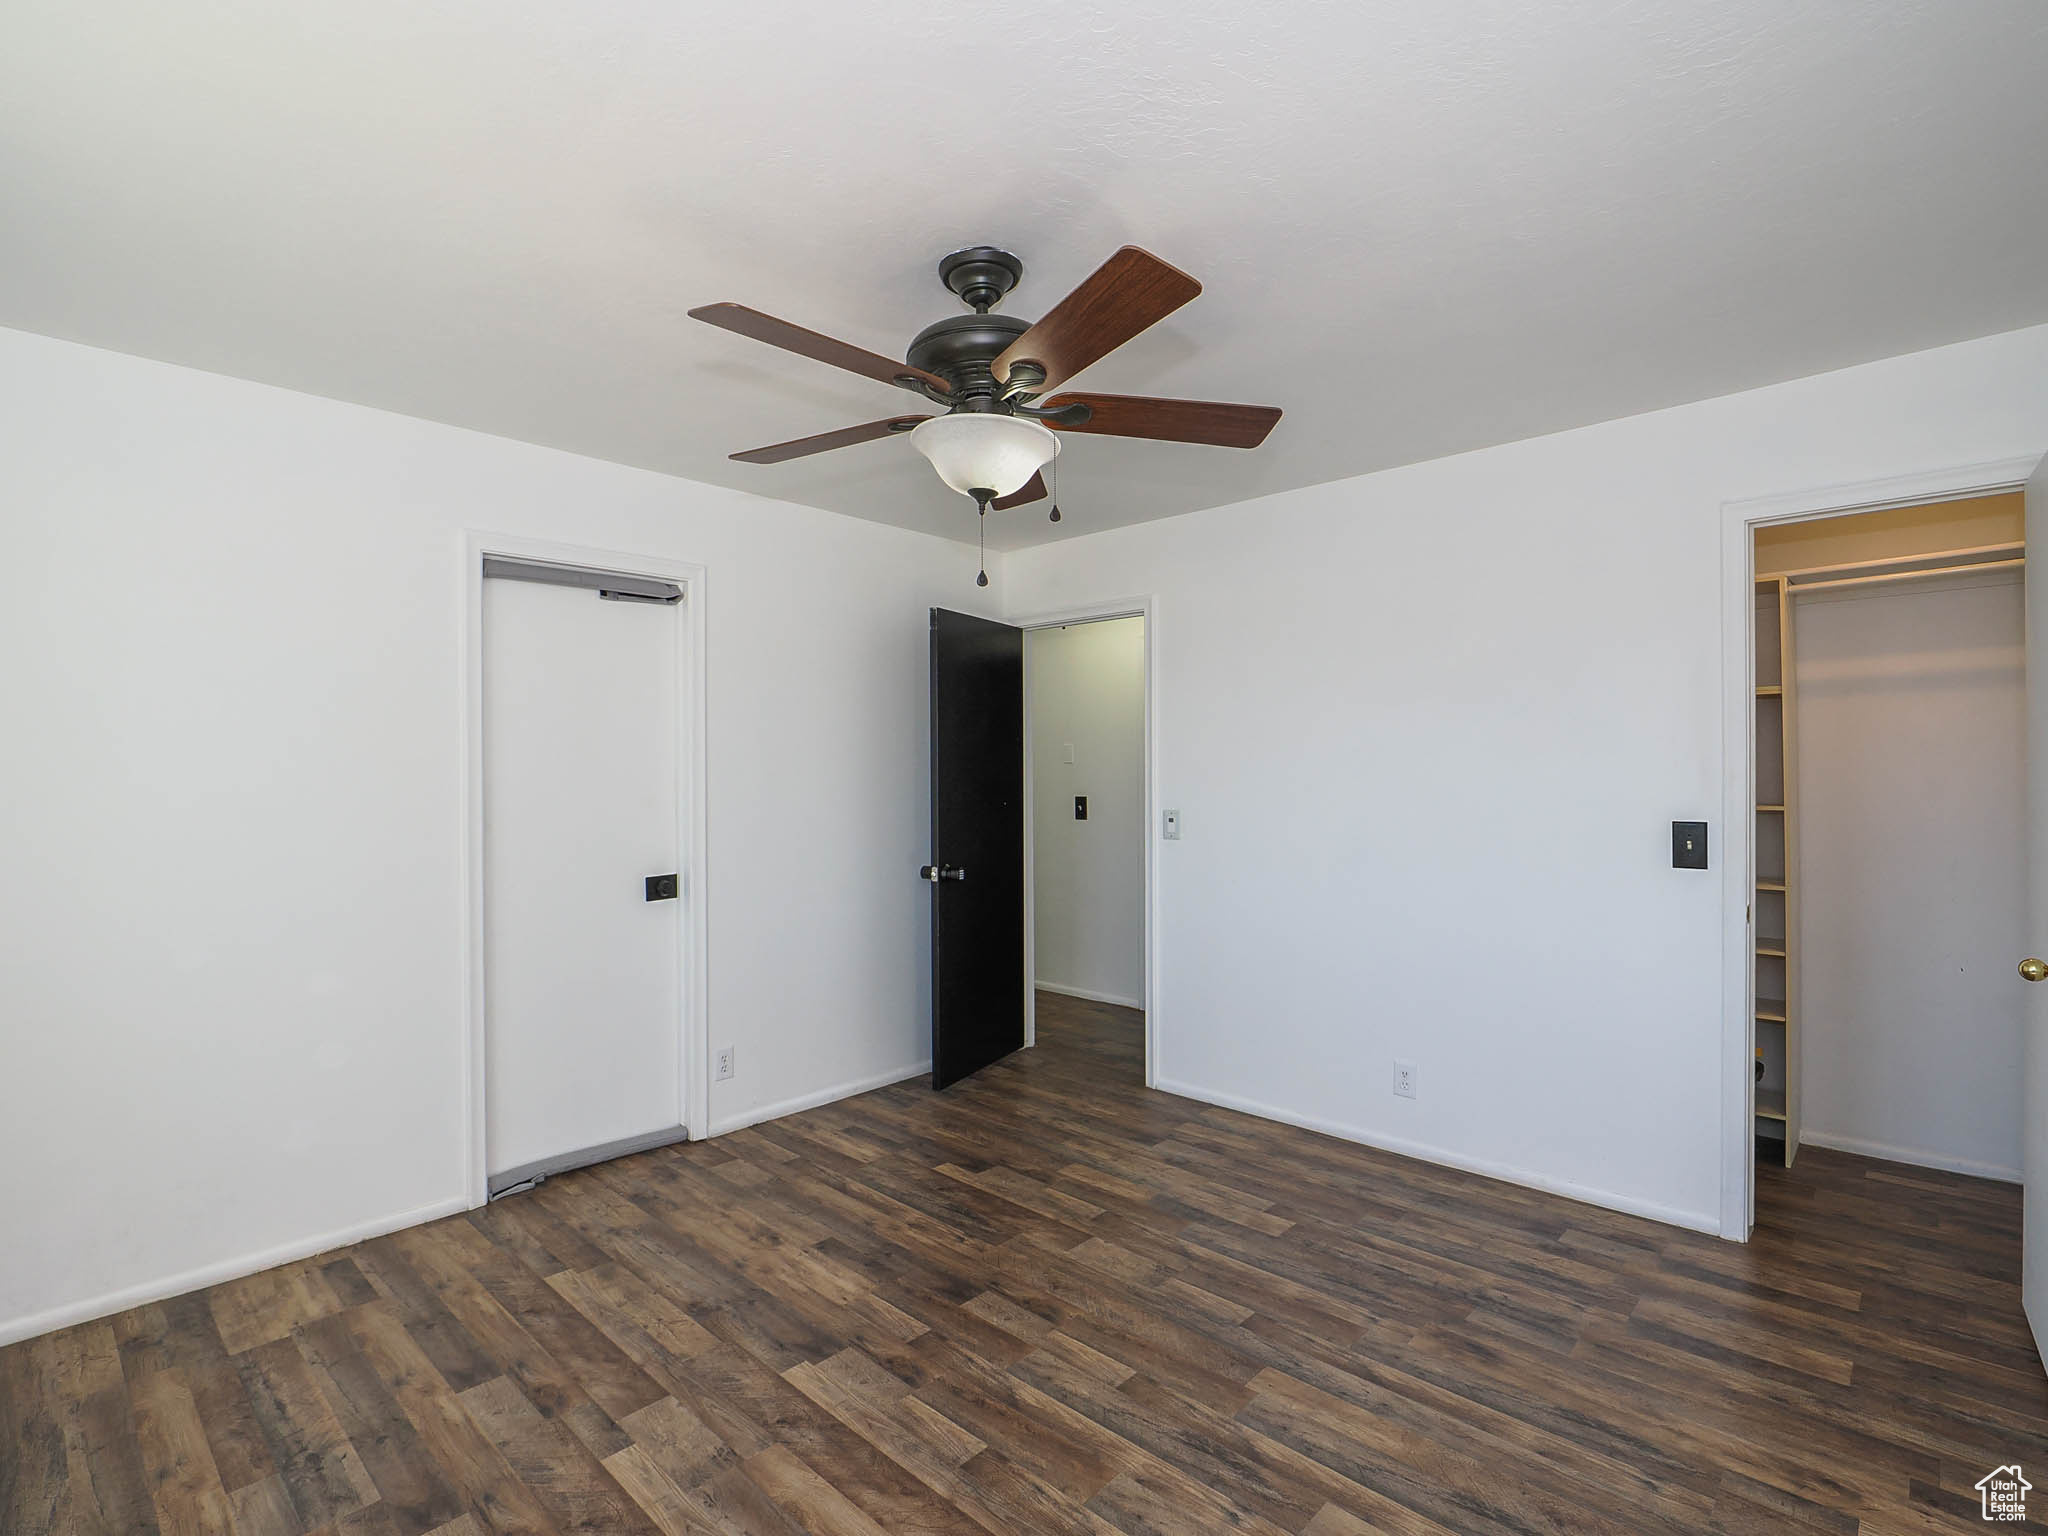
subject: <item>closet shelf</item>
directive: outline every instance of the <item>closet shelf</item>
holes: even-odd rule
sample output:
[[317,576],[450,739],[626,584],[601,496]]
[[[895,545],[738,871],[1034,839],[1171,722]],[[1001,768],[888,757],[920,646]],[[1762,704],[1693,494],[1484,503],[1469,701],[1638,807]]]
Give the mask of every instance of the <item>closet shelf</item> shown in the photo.
[[1789,1002],[1801,984],[1799,949],[1799,855],[1795,806],[1799,784],[1797,742],[1799,683],[1789,589],[1783,575],[1757,582],[1751,797],[1751,874],[1754,895],[1749,932],[1754,996],[1753,1019],[1757,1063],[1765,1068],[1773,1086],[1754,1088],[1754,1107],[1759,1157],[1791,1166],[1800,1141],[1802,1110],[1800,1029]]

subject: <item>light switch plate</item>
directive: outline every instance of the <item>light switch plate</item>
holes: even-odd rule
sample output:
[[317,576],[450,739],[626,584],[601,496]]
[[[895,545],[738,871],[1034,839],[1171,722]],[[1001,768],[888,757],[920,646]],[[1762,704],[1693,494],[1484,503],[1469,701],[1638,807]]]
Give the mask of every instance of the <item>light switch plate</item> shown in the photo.
[[1675,869],[1708,869],[1708,824],[1703,821],[1673,821],[1672,826],[1672,864]]
[[1163,812],[1162,823],[1162,837],[1167,840],[1179,840],[1181,836],[1181,827],[1180,812],[1176,809],[1168,809]]
[[1076,749],[1074,744],[1068,743],[1063,746],[1063,759],[1064,763],[1071,765],[1076,763]]

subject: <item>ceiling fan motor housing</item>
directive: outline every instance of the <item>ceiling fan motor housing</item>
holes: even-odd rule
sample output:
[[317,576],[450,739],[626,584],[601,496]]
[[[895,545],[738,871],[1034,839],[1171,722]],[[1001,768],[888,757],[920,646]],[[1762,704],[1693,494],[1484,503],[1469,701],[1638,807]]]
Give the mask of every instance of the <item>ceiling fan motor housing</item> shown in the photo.
[[952,316],[926,327],[912,342],[905,358],[912,366],[946,379],[952,390],[947,402],[955,412],[986,412],[1015,409],[992,374],[992,362],[1031,327],[1028,321],[988,312],[1020,282],[1024,266],[1017,256],[1000,248],[984,246],[961,249],[941,259],[938,270],[942,284],[976,312]]
[[1029,329],[1029,321],[990,312],[949,316],[926,327],[913,340],[905,356],[908,364],[945,378],[952,387],[953,400],[968,409],[992,409],[1002,392],[991,371],[992,361]]

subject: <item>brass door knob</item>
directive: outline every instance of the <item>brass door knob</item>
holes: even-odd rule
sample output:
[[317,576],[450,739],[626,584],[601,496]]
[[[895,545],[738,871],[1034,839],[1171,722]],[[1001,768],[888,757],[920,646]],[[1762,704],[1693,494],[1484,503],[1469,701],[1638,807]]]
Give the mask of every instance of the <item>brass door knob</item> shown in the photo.
[[2028,982],[2038,982],[2048,978],[2048,963],[2038,958],[2030,957],[2019,962],[2018,972]]

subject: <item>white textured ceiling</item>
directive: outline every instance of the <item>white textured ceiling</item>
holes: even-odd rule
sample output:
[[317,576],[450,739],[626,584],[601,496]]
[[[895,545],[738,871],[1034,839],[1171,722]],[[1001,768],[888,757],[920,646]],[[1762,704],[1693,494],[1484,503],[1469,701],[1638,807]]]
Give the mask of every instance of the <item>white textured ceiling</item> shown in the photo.
[[1288,416],[1258,452],[1067,436],[1058,528],[1030,507],[991,516],[992,543],[1009,547],[1231,501],[2048,320],[2048,9],[2037,0],[1584,0],[1353,0],[1339,4],[1132,0],[1122,5],[540,0],[8,0],[0,30],[0,322],[955,536],[972,536],[972,513],[899,438],[771,468],[728,463],[727,452],[917,408],[914,397],[688,321],[689,306],[735,300],[895,356],[922,324],[958,309],[933,275],[940,254],[973,242],[1008,245],[1028,268],[1006,309],[1035,316],[1121,243],[1140,243],[1203,280],[1204,296],[1081,376],[1076,387],[1280,404]]

